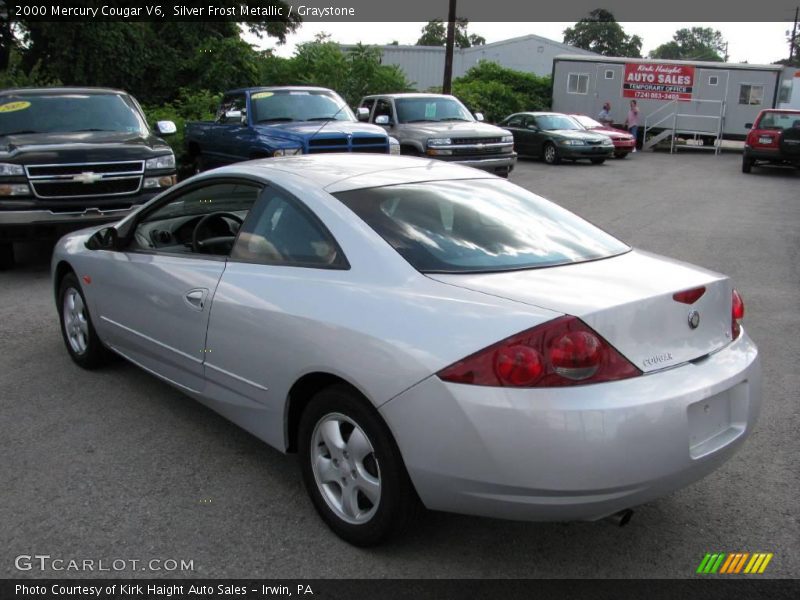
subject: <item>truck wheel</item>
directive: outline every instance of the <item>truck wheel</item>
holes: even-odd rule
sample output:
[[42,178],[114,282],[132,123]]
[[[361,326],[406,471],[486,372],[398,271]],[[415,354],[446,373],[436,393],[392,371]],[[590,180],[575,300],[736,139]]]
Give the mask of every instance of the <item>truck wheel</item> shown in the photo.
[[750,173],[754,162],[750,157],[745,156],[743,157],[742,166],[742,172],[745,173]]
[[545,163],[552,165],[559,164],[561,160],[559,156],[556,148],[554,144],[548,142],[544,147],[543,152],[543,158]]
[[191,174],[194,175],[198,174],[202,172],[206,169],[202,156],[202,155],[198,154],[193,157],[191,165]]
[[13,243],[8,242],[0,243],[0,270],[7,270],[12,268],[14,264]]
[[420,152],[412,146],[402,145],[401,148],[401,155],[414,156],[421,156]]

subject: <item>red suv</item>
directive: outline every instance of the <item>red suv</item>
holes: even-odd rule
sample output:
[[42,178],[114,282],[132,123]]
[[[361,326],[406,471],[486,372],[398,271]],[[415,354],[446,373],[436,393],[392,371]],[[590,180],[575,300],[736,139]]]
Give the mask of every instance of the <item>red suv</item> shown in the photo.
[[759,113],[754,124],[747,124],[751,129],[747,136],[743,156],[742,169],[743,173],[749,173],[752,167],[761,162],[783,165],[790,165],[800,168],[800,110],[778,109],[766,109]]

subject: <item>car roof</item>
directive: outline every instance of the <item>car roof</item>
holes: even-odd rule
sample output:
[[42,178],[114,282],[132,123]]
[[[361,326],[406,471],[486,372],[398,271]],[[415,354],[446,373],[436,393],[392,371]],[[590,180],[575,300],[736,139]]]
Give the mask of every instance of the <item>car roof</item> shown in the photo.
[[45,87],[29,88],[22,87],[18,88],[12,88],[0,90],[0,96],[11,95],[22,93],[30,95],[47,95],[70,94],[124,94],[129,95],[127,91],[109,88],[93,87]]
[[796,114],[800,113],[800,109],[789,109],[769,108],[765,108],[767,109],[762,109],[761,113],[766,112],[772,112],[788,114]]
[[270,178],[270,172],[275,176],[287,174],[311,183],[331,193],[371,187],[436,180],[459,179],[483,179],[496,177],[485,172],[467,167],[432,159],[380,154],[331,153],[327,154],[269,158],[250,161],[215,170],[219,175],[239,173],[243,169],[253,175]]
[[328,88],[313,86],[291,86],[286,85],[282,86],[260,86],[254,87],[238,88],[226,91],[224,95],[236,93],[267,91],[313,91],[330,92],[334,91]]
[[398,93],[376,94],[372,94],[364,97],[364,99],[379,98],[390,98],[394,99],[403,98],[430,98],[434,97],[441,98],[452,98],[455,96],[435,93],[425,93],[419,92],[417,93]]

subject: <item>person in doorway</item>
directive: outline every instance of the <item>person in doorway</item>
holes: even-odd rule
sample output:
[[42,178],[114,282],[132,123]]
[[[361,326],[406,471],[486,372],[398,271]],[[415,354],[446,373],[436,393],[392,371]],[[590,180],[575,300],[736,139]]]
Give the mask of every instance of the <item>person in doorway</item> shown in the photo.
[[610,114],[611,105],[610,102],[605,102],[602,107],[602,109],[598,115],[597,120],[605,126],[611,126],[613,123],[613,119]]
[[[639,112],[637,102],[635,99],[630,101],[630,108],[625,123],[626,129],[632,134],[638,145]],[[636,152],[636,147],[634,146],[633,152]]]

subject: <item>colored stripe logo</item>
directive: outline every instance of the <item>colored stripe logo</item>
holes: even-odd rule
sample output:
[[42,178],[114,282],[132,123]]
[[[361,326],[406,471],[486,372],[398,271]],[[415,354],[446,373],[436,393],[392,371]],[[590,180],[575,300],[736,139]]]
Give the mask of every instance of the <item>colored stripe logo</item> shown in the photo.
[[695,573],[702,574],[762,574],[773,557],[773,553],[758,553],[737,552],[733,553],[706,553]]

